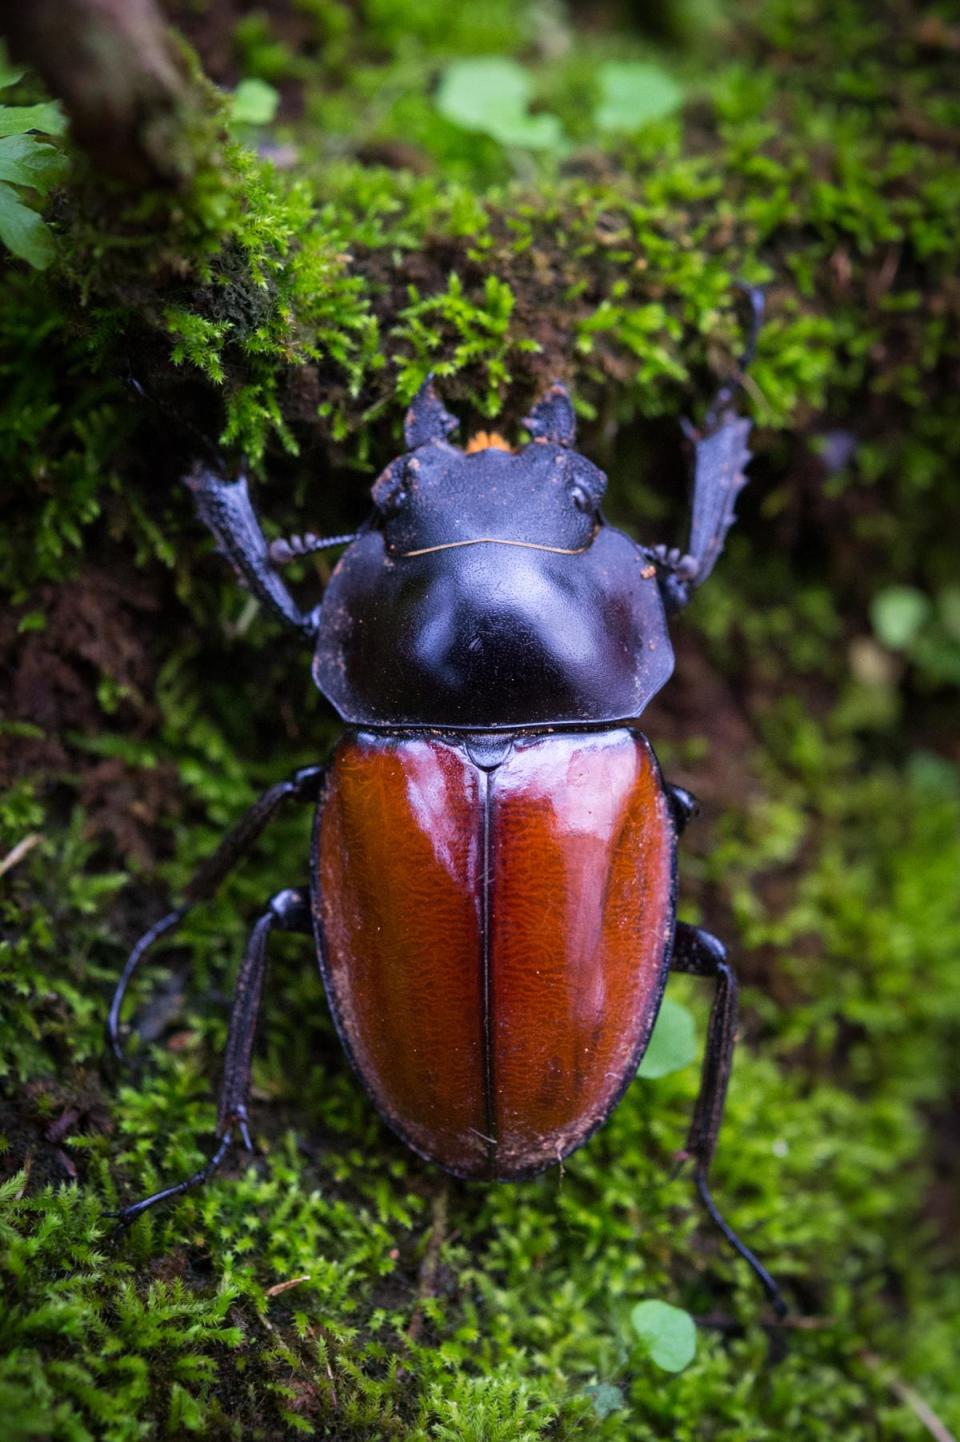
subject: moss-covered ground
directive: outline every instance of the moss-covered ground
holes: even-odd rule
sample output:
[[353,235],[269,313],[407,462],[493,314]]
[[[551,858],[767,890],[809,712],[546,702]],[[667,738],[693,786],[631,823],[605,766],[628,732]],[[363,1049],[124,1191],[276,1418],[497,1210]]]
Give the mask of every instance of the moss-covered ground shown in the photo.
[[[897,1442],[960,1426],[956,1201],[960,1017],[960,585],[960,167],[959,16],[952,6],[803,0],[653,7],[639,30],[628,6],[320,0],[246,7],[184,0],[169,9],[220,88],[258,78],[279,95],[278,118],[260,125],[206,84],[191,181],[175,194],[120,194],[77,154],[48,208],[57,257],[43,275],[11,260],[0,271],[3,838],[0,1255],[0,1418],[8,1442],[165,1437],[382,1439]],[[697,1086],[697,1065],[632,1087],[610,1122],[560,1170],[513,1187],[448,1183],[381,1127],[339,1051],[308,945],[282,937],[269,979],[253,1085],[257,1156],[113,1240],[110,1210],[197,1166],[210,1140],[227,1002],[247,923],[273,889],[305,879],[309,818],[285,815],[213,903],[197,911],[137,989],[141,1038],[124,1073],[103,1062],[104,1009],[125,952],[261,787],[325,752],[338,727],[309,685],[307,657],[239,592],[201,534],[178,478],[206,436],[231,465],[245,456],[274,533],[344,531],[364,517],[368,483],[397,447],[404,403],[431,366],[467,422],[515,427],[538,387],[558,373],[576,390],[583,449],[611,474],[611,518],[648,540],[681,540],[686,492],[677,416],[700,413],[740,342],[736,278],[767,284],[769,318],[743,400],[757,424],[753,477],[724,561],[677,628],[678,675],[644,720],[669,775],[701,796],[705,813],[685,837],[681,912],[727,938],[745,985],[742,1033],[714,1190],[791,1297],[791,1325],[776,1328],[749,1274],[702,1221],[685,1177],[670,1178]],[[494,54],[522,65],[533,107],[495,135],[462,128],[439,107],[454,62]],[[608,62],[646,61],[682,87],[683,106],[639,126],[603,118],[599,78]],[[629,1313],[651,1296],[688,1310],[699,1322],[696,1360],[675,1377],[644,1356]],[[685,978],[670,984],[704,1031],[707,996]],[[299,573],[306,593],[323,581],[323,563]]]

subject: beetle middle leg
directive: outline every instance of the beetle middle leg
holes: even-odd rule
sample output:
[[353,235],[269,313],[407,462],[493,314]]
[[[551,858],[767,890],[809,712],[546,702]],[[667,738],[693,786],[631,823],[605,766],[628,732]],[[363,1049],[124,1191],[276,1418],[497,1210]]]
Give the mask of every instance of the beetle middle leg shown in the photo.
[[123,1059],[120,1035],[120,1013],[127,989],[145,957],[156,941],[176,929],[195,904],[213,897],[223,880],[255,842],[285,800],[314,802],[319,796],[327,767],[318,765],[302,768],[264,792],[223,840],[214,853],[201,864],[185,889],[185,901],[164,916],[140,937],[128,957],[116,986],[108,1014],[107,1037],[112,1050],[119,1061]]
[[678,834],[682,834],[690,820],[694,819],[700,812],[700,805],[696,797],[690,791],[683,787],[668,783],[666,787],[668,800],[673,814],[674,820]]
[[709,932],[684,923],[677,923],[672,961],[672,970],[715,979],[716,990],[710,1017],[699,1092],[686,1145],[686,1153],[693,1160],[695,1184],[706,1211],[727,1241],[752,1269],[778,1316],[786,1315],[787,1307],[776,1283],[760,1261],[729,1225],[714,1202],[707,1179],[721,1124],[732,1066],[738,1007],[738,985],[723,944]]
[[122,1229],[151,1207],[204,1183],[220,1167],[237,1139],[249,1153],[254,1150],[249,1130],[248,1103],[252,1056],[266,967],[268,937],[273,930],[312,934],[308,889],[300,888],[280,891],[273,897],[251,930],[237,979],[231,1011],[218,1111],[216,1149],[206,1163],[189,1177],[162,1189],[121,1210],[117,1215],[118,1224]]

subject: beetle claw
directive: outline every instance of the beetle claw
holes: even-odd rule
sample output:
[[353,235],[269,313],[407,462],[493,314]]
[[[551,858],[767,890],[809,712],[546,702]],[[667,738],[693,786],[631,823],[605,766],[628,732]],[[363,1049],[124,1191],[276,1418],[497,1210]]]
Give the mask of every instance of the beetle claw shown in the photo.
[[256,1150],[249,1130],[249,1117],[246,1107],[241,1105],[232,1112],[227,1123],[220,1130],[220,1143],[233,1144],[235,1130],[239,1135],[239,1139],[245,1151],[252,1155]]

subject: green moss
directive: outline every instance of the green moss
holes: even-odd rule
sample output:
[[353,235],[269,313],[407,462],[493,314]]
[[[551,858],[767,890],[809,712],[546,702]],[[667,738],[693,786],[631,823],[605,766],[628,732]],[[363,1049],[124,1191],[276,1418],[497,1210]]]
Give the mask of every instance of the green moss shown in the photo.
[[[958,793],[951,663],[958,489],[958,176],[945,137],[959,122],[949,49],[886,6],[738,3],[713,48],[656,51],[646,35],[579,30],[554,7],[298,3],[295,31],[274,7],[246,16],[231,41],[239,69],[280,86],[284,118],[257,138],[279,167],[230,136],[225,99],[206,85],[182,140],[188,185],[129,201],[75,160],[52,216],[58,261],[44,279],[11,264],[0,278],[0,465],[10,482],[0,564],[10,602],[2,635],[10,706],[2,737],[22,778],[0,803],[0,859],[34,836],[2,881],[2,1282],[5,1290],[0,1405],[26,1438],[256,1437],[551,1439],[898,1439],[924,1435],[902,1392],[911,1385],[957,1429],[955,1242],[941,1223],[940,1189],[956,1178],[939,1139],[957,1083]],[[756,1287],[695,1211],[686,1177],[670,1178],[697,1086],[697,1066],[633,1087],[608,1124],[558,1172],[509,1188],[448,1185],[386,1134],[344,1064],[308,947],[284,938],[273,962],[253,1082],[258,1154],[112,1243],[110,1210],[200,1163],[215,1117],[212,1088],[225,1042],[225,1004],[249,920],[272,890],[303,879],[310,819],[286,815],[219,897],[193,915],[138,988],[153,1033],[125,1075],[101,1069],[104,1005],[127,948],[262,786],[322,753],[337,730],[308,685],[308,659],[248,602],[209,551],[178,480],[203,437],[253,468],[270,531],[347,530],[364,517],[369,478],[395,452],[405,403],[428,368],[467,417],[515,427],[537,389],[558,373],[573,383],[587,451],[610,472],[610,515],[647,539],[680,539],[684,482],[676,416],[700,413],[741,344],[737,278],[767,282],[769,318],[746,391],[759,452],[727,555],[680,632],[681,674],[649,725],[670,774],[704,795],[706,816],[684,839],[683,912],[727,936],[745,981],[744,1036],[714,1178],[717,1196],[814,1325],[792,1329],[775,1365]],[[557,153],[516,153],[439,115],[435,84],[453,58],[512,53],[571,142]],[[686,85],[684,112],[619,137],[597,129],[595,71],[609,56],[654,58]],[[643,1356],[629,1314],[645,1296],[684,1306],[701,1320],[696,1362],[670,1379]],[[927,622],[901,647],[875,628],[873,598],[896,584],[925,597]],[[707,999],[695,981],[670,982],[704,1034]],[[130,394],[131,373],[159,404]]]
[[[799,978],[800,995],[780,1009],[762,992],[750,996],[751,1014],[764,1018],[759,1055],[740,1055],[715,1182],[747,1235],[824,1320],[824,1331],[797,1334],[772,1386],[762,1383],[765,1347],[753,1282],[703,1231],[684,1180],[668,1181],[668,1158],[681,1142],[696,1084],[696,1068],[633,1089],[607,1126],[564,1170],[523,1185],[471,1189],[438,1181],[384,1135],[343,1064],[324,1018],[321,989],[302,947],[289,942],[277,964],[255,1080],[261,1161],[138,1223],[120,1251],[107,1246],[107,1209],[122,1195],[194,1168],[213,1120],[207,1073],[225,1038],[222,1013],[203,999],[241,941],[243,900],[271,878],[244,876],[230,905],[212,907],[187,933],[191,1001],[174,1051],[153,1050],[141,1082],[105,1091],[88,1076],[33,1095],[44,1127],[71,1103],[112,1112],[112,1132],[93,1126],[67,1143],[84,1176],[84,1189],[47,1190],[17,1201],[23,1180],[7,1187],[4,1269],[16,1306],[6,1322],[12,1358],[4,1381],[25,1417],[60,1408],[59,1435],[137,1437],[162,1404],[218,1436],[224,1413],[265,1431],[292,1416],[332,1436],[442,1436],[469,1416],[480,1437],[581,1435],[596,1382],[619,1388],[619,1408],[587,1435],[647,1438],[663,1425],[692,1438],[708,1416],[718,1436],[830,1436],[911,1435],[892,1393],[856,1360],[866,1345],[894,1360],[913,1340],[889,1314],[885,1278],[916,1276],[918,1239],[902,1223],[918,1207],[924,1178],[914,1102],[931,1098],[960,1000],[936,982],[956,943],[943,918],[943,874],[956,874],[958,833],[919,790],[897,818],[909,846],[877,833],[876,818],[902,790],[889,781],[847,798],[841,819],[850,839],[832,836],[833,808],[815,820],[830,839],[796,885],[796,901],[747,919],[740,901],[742,867],[754,892],[776,894],[775,875],[795,860],[799,822],[756,823],[765,856],[741,822],[708,860],[728,876],[742,948],[755,955],[773,939],[784,958],[780,975]],[[84,852],[64,847],[35,862],[38,910],[48,926],[11,965],[36,1024],[13,1059],[27,1077],[55,1086],[44,1060],[69,1051],[75,1067],[96,1054],[102,1017],[96,985],[111,961],[100,915],[119,878],[85,876],[63,894],[63,874],[78,876]],[[636,1352],[629,1307],[644,1295],[666,1296],[701,1314],[720,1309],[747,1329],[740,1341],[703,1332],[697,1362],[682,1378],[665,1383]],[[417,1298],[418,1261],[443,1197],[446,1214],[439,1287]],[[837,1067],[776,1065],[810,1046],[832,1057],[838,1024],[863,1036]],[[925,1355],[926,1384],[950,1412],[952,1361]],[[793,947],[806,938],[814,905],[818,946],[792,961]],[[64,937],[80,968],[72,986],[63,981]],[[38,1142],[37,1170],[56,1168],[53,1145]],[[20,801],[15,826],[38,824],[33,804]],[[887,856],[910,889],[873,870]],[[61,1367],[58,1340],[71,1338],[71,1367]],[[418,1311],[423,1329],[417,1341],[403,1340]],[[903,937],[896,963],[881,939]],[[294,837],[280,833],[277,849],[291,855]],[[875,887],[866,910],[859,892],[865,881]]]

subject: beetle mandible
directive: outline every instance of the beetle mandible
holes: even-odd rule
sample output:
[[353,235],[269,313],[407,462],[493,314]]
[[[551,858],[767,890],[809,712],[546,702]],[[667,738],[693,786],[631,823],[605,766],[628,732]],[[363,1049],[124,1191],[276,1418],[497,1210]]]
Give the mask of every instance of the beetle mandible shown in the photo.
[[[745,481],[750,424],[732,405],[763,316],[763,293],[747,290],[754,314],[747,351],[699,430],[686,427],[694,451],[691,535],[687,551],[638,545],[603,519],[604,474],[574,449],[575,415],[567,388],[555,382],[525,421],[531,440],[517,451],[483,432],[462,451],[447,439],[456,426],[428,378],[405,416],[406,453],[389,464],[373,486],[374,513],[353,538],[304,536],[267,545],[245,484],[200,468],[188,479],[198,512],[249,591],[313,645],[313,679],[348,727],[327,764],[307,767],[266,791],[189,883],[183,903],[145,933],[128,958],[111,1005],[107,1031],[118,1056],[120,1009],[127,986],[151,946],[212,893],[287,798],[315,805],[309,885],[275,894],[252,929],[238,975],[228,1034],[215,1152],[197,1173],[122,1210],[121,1223],[209,1178],[237,1139],[252,1151],[247,1107],[252,1049],[271,930],[285,929],[313,935],[333,1019],[348,1056],[384,1120],[419,1154],[460,1178],[512,1179],[530,1176],[567,1157],[604,1121],[629,1084],[647,1048],[670,968],[714,979],[715,989],[700,1089],[686,1146],[699,1194],[711,1218],[754,1271],[778,1312],[784,1305],[771,1276],[720,1215],[707,1184],[732,1062],[737,1010],[736,980],[718,938],[675,919],[677,837],[697,806],[690,793],[664,782],[652,747],[635,723],[674,669],[666,620],[711,573],[734,518],[734,502]],[[348,541],[319,606],[304,613],[280,577],[290,558]]]

